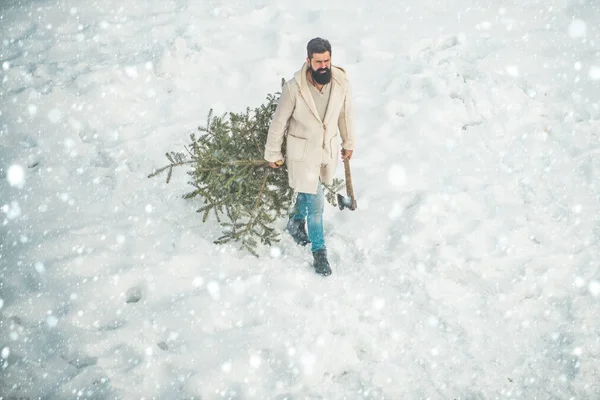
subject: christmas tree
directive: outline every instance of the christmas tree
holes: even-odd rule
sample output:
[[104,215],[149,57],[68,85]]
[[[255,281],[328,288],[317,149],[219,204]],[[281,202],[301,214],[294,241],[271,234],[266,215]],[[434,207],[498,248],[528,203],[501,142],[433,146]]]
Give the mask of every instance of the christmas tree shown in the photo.
[[[294,193],[288,184],[288,175],[286,165],[276,169],[270,168],[264,157],[264,149],[270,124],[280,96],[280,92],[267,95],[266,102],[252,111],[248,108],[243,112],[238,113],[230,112],[220,116],[213,116],[213,109],[209,110],[206,126],[197,128],[201,135],[190,134],[191,143],[185,147],[186,152],[170,152],[166,154],[169,164],[153,172],[148,178],[167,172],[167,184],[172,176],[173,168],[189,164],[192,168],[187,172],[191,179],[189,183],[194,189],[184,194],[183,198],[190,199],[200,196],[205,204],[196,211],[203,214],[202,221],[205,222],[212,213],[223,228],[222,234],[214,243],[221,244],[233,241],[241,243],[241,247],[258,256],[256,249],[259,242],[267,246],[279,240],[279,234],[274,227],[275,220],[288,214]],[[343,185],[343,181],[336,178],[331,186],[324,185],[328,202],[335,206],[337,201],[335,194]],[[285,154],[285,140],[281,151]]]

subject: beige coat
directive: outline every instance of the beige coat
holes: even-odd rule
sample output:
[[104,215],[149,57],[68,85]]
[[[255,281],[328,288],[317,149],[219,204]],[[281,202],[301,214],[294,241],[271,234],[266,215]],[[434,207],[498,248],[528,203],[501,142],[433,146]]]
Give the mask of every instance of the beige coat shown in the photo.
[[331,93],[324,121],[321,121],[310,90],[306,74],[309,65],[305,62],[301,69],[295,73],[293,78],[285,83],[269,129],[264,156],[265,160],[272,162],[284,159],[282,155],[282,142],[286,136],[286,161],[290,187],[299,192],[316,194],[319,178],[323,183],[331,184],[340,158],[339,143],[341,137],[342,149],[354,150],[354,131],[353,108],[351,88],[345,71],[338,67],[332,66]]

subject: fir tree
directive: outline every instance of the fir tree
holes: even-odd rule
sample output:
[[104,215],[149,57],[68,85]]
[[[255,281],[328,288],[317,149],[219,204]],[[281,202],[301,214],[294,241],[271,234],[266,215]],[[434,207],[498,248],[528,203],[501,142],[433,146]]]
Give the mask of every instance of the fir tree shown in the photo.
[[[202,220],[204,223],[212,212],[222,227],[222,234],[214,243],[221,244],[233,241],[241,243],[241,247],[257,256],[256,249],[258,241],[266,245],[279,241],[279,234],[273,226],[274,222],[279,218],[287,215],[292,201],[293,191],[288,184],[288,177],[286,164],[277,169],[270,168],[267,161],[263,158],[268,131],[280,94],[267,94],[266,103],[251,111],[248,107],[245,112],[237,113],[230,112],[220,116],[213,116],[213,109],[209,111],[206,126],[197,128],[201,135],[190,134],[191,143],[184,147],[187,152],[170,152],[166,154],[169,164],[153,172],[149,178],[167,171],[167,183],[171,180],[174,166],[191,165],[191,169],[187,172],[191,179],[189,183],[194,189],[184,194],[182,198],[191,199],[200,196],[205,204],[196,211],[203,214]],[[336,205],[336,194],[343,185],[343,181],[336,178],[331,186],[323,185],[327,190],[326,198],[332,205]],[[285,140],[282,151],[285,155]]]

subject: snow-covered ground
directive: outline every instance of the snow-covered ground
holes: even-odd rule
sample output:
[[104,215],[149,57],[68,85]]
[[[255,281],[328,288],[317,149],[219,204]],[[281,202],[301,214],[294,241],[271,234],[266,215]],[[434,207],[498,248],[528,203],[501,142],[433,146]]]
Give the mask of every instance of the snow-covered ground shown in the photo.
[[[89,1],[4,0],[0,6],[0,201],[0,398],[93,399],[582,399],[600,398],[600,183],[600,6],[596,0],[522,0],[475,2],[468,0],[418,2],[403,0],[245,1],[208,0]],[[356,105],[357,147],[351,165],[359,209],[353,212],[325,207],[326,241],[335,273],[326,279],[312,273],[310,252],[284,237],[276,252],[261,247],[261,258],[212,242],[220,232],[215,220],[202,225],[196,203],[180,198],[189,188],[184,170],[176,171],[170,184],[147,175],[167,163],[164,153],[181,150],[212,107],[218,113],[258,106],[302,65],[307,40],[319,35],[333,42],[333,63],[344,67],[351,77]]]

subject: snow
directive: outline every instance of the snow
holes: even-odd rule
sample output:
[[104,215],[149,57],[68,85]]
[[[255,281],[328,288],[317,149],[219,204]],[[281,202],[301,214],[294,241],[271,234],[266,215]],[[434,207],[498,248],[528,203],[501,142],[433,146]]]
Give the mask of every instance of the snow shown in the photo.
[[[5,213],[8,220],[12,220],[17,218],[22,215],[21,214],[21,209],[19,205],[16,201],[12,201],[10,205],[7,204],[3,205],[2,210]],[[7,221],[5,221],[6,225]]]
[[25,184],[25,169],[20,165],[14,164],[9,166],[7,170],[7,179],[10,185],[19,188],[23,188]]
[[55,317],[55,316],[49,315],[51,316],[48,316],[46,321],[49,328],[54,328],[57,326],[58,322],[58,318]]
[[[0,344],[0,398],[61,398],[352,399],[597,398],[600,394],[600,284],[599,249],[600,7],[593,1],[475,3],[467,0],[429,2],[341,0],[296,3],[289,0],[223,1],[72,2],[10,0],[0,7]],[[212,107],[217,114],[258,106],[303,64],[307,40],[319,35],[333,42],[333,63],[345,68],[353,84],[358,142],[350,165],[358,209],[352,212],[327,205],[323,221],[333,274],[325,278],[313,274],[309,250],[296,246],[287,235],[273,248],[259,248],[259,259],[230,245],[214,245],[221,229],[213,218],[202,224],[197,202],[180,198],[189,188],[184,170],[174,172],[171,182],[146,176],[166,163],[165,152],[180,151]]]
[[44,268],[44,263],[43,263],[39,261],[37,262],[36,262],[34,266],[36,271],[41,274],[43,274],[46,270],[45,266]]
[[600,67],[598,66],[591,66],[589,70],[589,78],[594,81],[600,80]]
[[574,19],[569,26],[568,30],[570,38],[575,38],[584,37],[586,33],[586,24],[583,20],[579,19]]
[[272,258],[278,258],[282,255],[282,251],[278,244],[274,244],[270,246],[269,253]]

